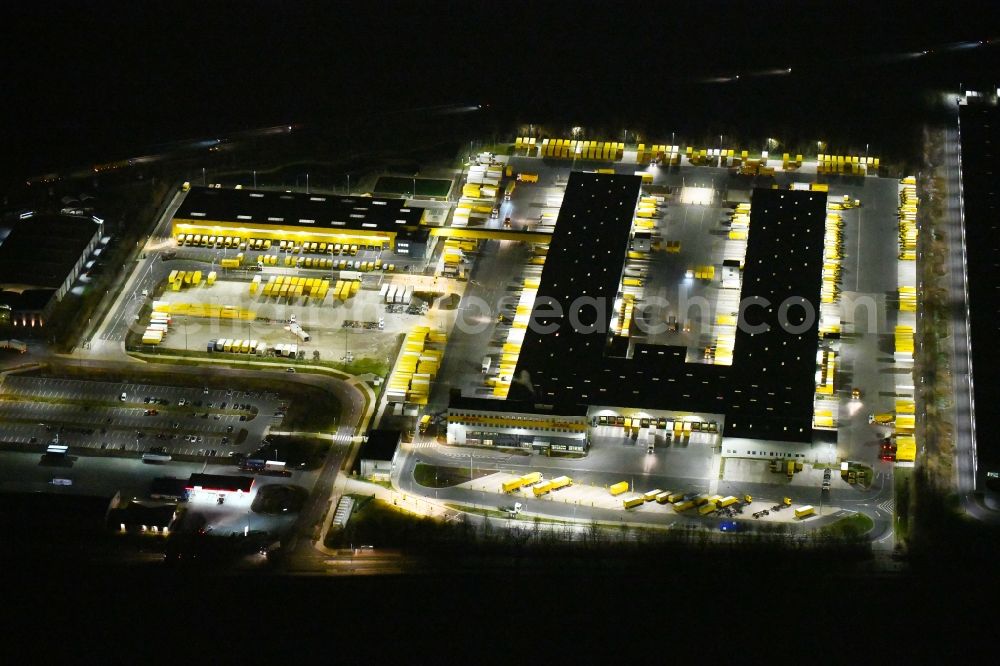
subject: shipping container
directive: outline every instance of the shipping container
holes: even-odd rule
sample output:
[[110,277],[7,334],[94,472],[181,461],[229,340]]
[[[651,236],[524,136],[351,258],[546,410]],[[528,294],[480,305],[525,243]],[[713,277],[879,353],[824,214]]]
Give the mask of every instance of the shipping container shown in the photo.
[[612,496],[616,496],[624,493],[628,491],[629,487],[629,482],[624,481],[613,484],[609,487],[609,491]]
[[635,507],[640,506],[645,503],[645,499],[641,496],[640,497],[629,499],[623,500],[623,505],[625,509],[630,509]]

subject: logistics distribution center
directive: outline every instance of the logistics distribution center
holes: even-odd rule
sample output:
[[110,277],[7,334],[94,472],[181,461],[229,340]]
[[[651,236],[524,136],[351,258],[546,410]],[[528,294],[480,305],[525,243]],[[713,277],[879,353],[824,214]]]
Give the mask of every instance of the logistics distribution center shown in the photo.
[[[283,252],[285,267],[338,269],[328,260],[293,255],[387,251],[409,259],[404,280],[382,277],[364,283],[339,260],[339,281],[352,283],[350,295],[386,311],[385,328],[405,334],[382,399],[390,417],[419,417],[421,433],[433,422],[445,424],[448,444],[585,453],[593,442],[625,436],[652,452],[656,447],[692,441],[721,446],[722,457],[835,460],[838,426],[855,413],[842,409],[833,384],[842,351],[840,291],[844,211],[861,205],[856,199],[828,197],[828,184],[815,182],[815,174],[841,174],[823,154],[797,178],[779,187],[765,161],[727,151],[708,157],[689,149],[687,159],[694,166],[719,165],[719,181],[666,183],[664,175],[682,160],[676,145],[636,153],[609,150],[601,159],[633,161],[642,171],[561,169],[532,155],[478,155],[451,215],[403,199],[192,187],[173,217],[172,234],[180,245],[261,252],[256,265],[267,273]],[[896,327],[894,363],[912,365],[912,268],[915,208],[911,178],[899,184],[899,314]],[[486,291],[516,300],[481,320],[492,330],[485,336],[455,330],[455,309],[438,307],[457,293],[464,298]],[[909,374],[902,372],[895,387],[897,417],[878,415],[898,432],[899,461],[912,461],[912,402]],[[332,339],[331,331],[358,323],[345,306],[315,317],[314,337]],[[287,307],[323,309],[326,288],[315,294],[288,291]],[[408,294],[426,284],[422,307],[390,297],[402,285]],[[784,156],[781,170],[790,174],[804,167],[801,159]],[[242,266],[243,253],[220,261],[222,269]],[[288,328],[305,343],[310,338],[292,318]],[[507,258],[479,263],[475,256],[494,251]],[[376,259],[366,264],[388,275],[393,267]],[[486,267],[488,278],[471,279],[473,265]],[[891,201],[896,189],[886,182],[877,188]],[[257,294],[260,275],[250,285],[250,296]],[[257,296],[253,308],[271,307]],[[468,374],[482,359],[482,374]],[[859,161],[855,177],[868,173]],[[380,427],[407,428],[403,421]]]
[[820,298],[827,196],[824,192],[768,189],[754,189],[739,298],[744,307],[719,316],[739,325],[729,327],[730,343],[720,336],[719,345],[731,347],[731,354],[720,354],[711,362],[690,362],[687,347],[650,344],[632,339],[639,313],[630,312],[623,267],[634,252],[634,226],[641,185],[640,176],[572,172],[570,176],[531,309],[532,325],[525,328],[506,400],[452,396],[448,411],[449,443],[583,451],[587,446],[589,425],[624,425],[650,444],[696,432],[722,433],[725,437],[784,442],[808,442],[835,436],[835,431],[814,431],[814,396],[817,385]]

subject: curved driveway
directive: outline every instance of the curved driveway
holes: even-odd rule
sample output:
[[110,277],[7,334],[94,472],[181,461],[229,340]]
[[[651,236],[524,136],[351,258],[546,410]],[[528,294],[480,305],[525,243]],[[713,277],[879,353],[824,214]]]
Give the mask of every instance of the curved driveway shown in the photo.
[[[457,503],[495,509],[513,500],[504,495],[465,487],[427,488],[416,483],[413,474],[416,463],[456,467],[471,464],[478,469],[490,468],[520,474],[539,470],[547,477],[565,474],[588,484],[600,486],[630,478],[637,487],[683,488],[691,492],[708,491],[709,480],[673,477],[629,471],[609,471],[591,469],[586,458],[577,459],[553,458],[533,454],[529,456],[447,446],[422,442],[417,449],[405,444],[393,480],[398,490],[432,501]],[[543,498],[517,497],[528,513],[552,518],[625,522],[635,525],[705,525],[705,519],[671,512],[654,513],[592,508],[581,509],[577,505]],[[881,473],[868,491],[830,490],[821,502],[868,515],[876,524],[867,536],[880,547],[892,548],[892,512],[887,503],[892,497],[891,477]],[[784,496],[790,497],[794,503],[820,506],[821,492],[819,488],[789,486],[781,488],[771,484],[720,481],[717,493],[722,494],[750,494],[756,497],[774,496],[774,503]],[[846,515],[842,512],[810,521],[806,525],[789,524],[802,531],[827,525]],[[755,521],[743,519],[746,524],[753,525]]]

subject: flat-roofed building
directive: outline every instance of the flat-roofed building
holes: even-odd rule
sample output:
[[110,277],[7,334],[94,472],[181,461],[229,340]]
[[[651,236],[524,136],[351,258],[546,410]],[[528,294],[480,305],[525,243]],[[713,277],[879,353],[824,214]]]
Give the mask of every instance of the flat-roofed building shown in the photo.
[[88,258],[98,246],[102,237],[103,221],[93,216],[37,214],[27,210],[8,222],[0,222],[0,305],[9,309],[3,318],[9,317],[12,327],[30,329],[44,326],[56,304],[65,297],[82,272]]
[[235,236],[243,239],[265,239],[273,242],[288,241],[298,244],[305,242],[372,245],[414,258],[422,258],[429,249],[430,229],[422,224],[425,212],[423,208],[406,204],[404,199],[251,190],[192,187],[173,217],[172,229],[173,235]]

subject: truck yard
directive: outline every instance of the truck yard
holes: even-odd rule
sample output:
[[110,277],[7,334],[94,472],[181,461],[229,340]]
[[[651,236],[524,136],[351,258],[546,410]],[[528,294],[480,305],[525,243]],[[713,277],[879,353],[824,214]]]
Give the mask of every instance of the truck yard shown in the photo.
[[[472,399],[504,398],[510,390],[521,344],[571,173],[640,176],[641,187],[611,325],[633,345],[683,349],[686,364],[730,365],[754,188],[819,191],[830,200],[837,231],[828,284],[837,301],[818,314],[837,349],[835,371],[817,393],[817,423],[835,437],[797,445],[721,436],[726,422],[717,414],[665,409],[652,413],[622,405],[592,410],[586,418],[584,457],[562,461],[569,477],[617,470],[662,479],[698,479],[713,487],[750,479],[759,486],[776,481],[765,472],[768,461],[785,456],[823,466],[847,459],[887,473],[893,462],[880,459],[873,443],[886,436],[884,425],[865,423],[867,412],[890,408],[879,397],[898,391],[900,367],[882,367],[879,331],[896,326],[891,306],[898,279],[896,242],[898,182],[875,176],[874,159],[848,163],[851,177],[835,177],[838,161],[741,155],[741,151],[700,151],[668,146],[617,146],[582,146],[576,158],[559,146],[474,155],[453,180],[449,202],[401,201],[406,211],[424,210],[422,226],[431,232],[425,255],[409,256],[409,243],[375,229],[330,235],[264,227],[214,226],[200,221],[182,191],[159,224],[133,276],[130,298],[121,298],[99,331],[100,341],[138,354],[272,362],[290,373],[299,362],[365,369],[389,383],[372,422],[413,432],[416,442],[442,442],[449,404],[456,391]],[[426,329],[446,340],[440,357],[410,350],[409,335]],[[112,432],[113,444],[142,447]],[[403,361],[407,353],[420,353],[420,363]],[[856,386],[864,387],[863,398],[852,397]],[[550,453],[535,447],[529,458]],[[40,436],[23,424],[25,437]],[[196,232],[219,228],[217,235]]]

